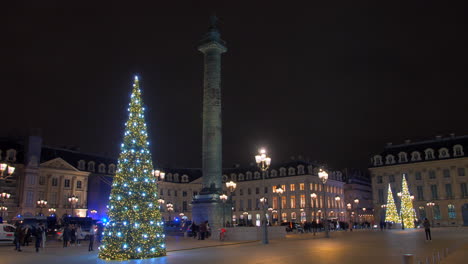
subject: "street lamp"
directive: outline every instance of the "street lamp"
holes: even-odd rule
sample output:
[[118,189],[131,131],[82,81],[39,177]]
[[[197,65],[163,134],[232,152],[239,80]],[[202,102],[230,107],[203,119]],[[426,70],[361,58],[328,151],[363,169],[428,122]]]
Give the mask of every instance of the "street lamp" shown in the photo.
[[[226,187],[227,187],[229,191],[229,195],[230,203],[232,206],[232,195],[234,191],[236,188],[237,184],[233,181],[232,180],[228,182],[226,182]],[[232,207],[231,207],[230,214],[230,218],[231,226],[233,226],[233,220],[232,211]]]
[[220,196],[221,201],[222,199],[223,205],[223,227],[226,227],[225,222],[225,205],[226,201],[228,198],[228,196],[224,194],[223,194],[221,195]]
[[432,226],[434,226],[434,211],[433,209],[435,205],[435,203],[430,201],[431,202],[427,202],[427,207],[431,208],[431,216],[432,216],[431,218]]
[[[0,163],[0,178],[5,178],[9,177],[14,173],[15,169],[16,168],[12,166],[7,164],[8,163]],[[7,173],[4,173],[5,172]]]
[[172,212],[174,211],[173,204],[169,202],[166,204],[166,205],[168,213],[169,213],[169,221],[172,221],[171,216],[171,212]]
[[[268,169],[271,163],[271,158],[266,156],[266,150],[262,148],[259,152],[259,155],[256,155],[255,158],[257,165],[260,169],[262,172],[262,186],[265,187],[265,173]],[[267,210],[267,202],[266,198],[261,198],[263,199],[262,204],[263,213],[262,215],[263,235],[262,244],[269,244],[268,239],[267,216],[266,218]]]
[[244,218],[245,226],[248,226],[248,212],[243,212]]
[[41,200],[43,199],[39,200],[38,199],[37,204],[40,208],[40,215],[42,215],[42,212],[43,208],[47,206],[47,201],[45,200]]
[[336,204],[338,209],[339,209],[339,203],[341,199],[341,197],[337,195],[335,197]]
[[73,195],[72,196],[68,198],[69,203],[71,204],[72,215],[73,217],[74,210],[74,206],[79,200],[79,198],[77,196]]
[[275,190],[275,191],[278,195],[278,208],[279,214],[278,216],[280,225],[282,222],[282,218],[281,209],[282,205],[281,196],[284,192],[283,187],[282,189],[281,185],[278,185]]
[[56,210],[55,208],[49,208],[48,210],[51,214],[51,215],[55,214]]
[[320,169],[318,173],[318,176],[322,183],[322,187],[324,204],[324,213],[325,231],[325,237],[328,238],[329,238],[328,222],[327,211],[327,205],[326,194],[325,185],[328,179],[328,174],[325,170],[321,169]]
[[269,214],[270,212],[269,225],[270,223],[270,226],[273,221],[273,213],[274,209],[271,207],[269,207],[268,210]]
[[314,213],[312,229],[313,229],[313,234],[315,237],[316,233],[316,229],[317,225],[316,220],[316,204],[317,194],[315,193],[311,193],[313,194],[310,194],[312,201],[313,213]]
[[[404,230],[405,229],[404,224],[404,217],[402,212],[401,214],[401,209],[400,212],[400,217],[402,226],[402,230]],[[400,207],[401,205],[400,209],[402,208],[402,201],[403,203],[402,198],[403,194],[402,192],[398,192],[397,195],[399,198],[400,196],[400,205],[401,203]]]

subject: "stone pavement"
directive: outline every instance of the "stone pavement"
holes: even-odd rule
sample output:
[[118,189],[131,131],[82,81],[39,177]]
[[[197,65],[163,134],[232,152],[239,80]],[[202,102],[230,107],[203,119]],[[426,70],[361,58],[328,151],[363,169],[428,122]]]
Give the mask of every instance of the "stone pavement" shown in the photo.
[[465,263],[466,251],[468,243],[468,228],[438,228],[433,230],[433,242],[425,242],[423,229],[374,231],[366,230],[350,232],[332,232],[330,240],[323,238],[323,234],[319,234],[315,237],[311,234],[302,234],[288,235],[287,239],[272,240],[269,245],[261,245],[259,241],[242,242],[222,242],[210,240],[199,241],[191,238],[175,237],[169,237],[167,241],[168,252],[166,257],[150,259],[123,261],[105,261],[97,258],[97,251],[88,252],[86,243],[79,247],[61,248],[60,243],[50,242],[45,250],[36,254],[33,247],[25,248],[23,252],[16,252],[11,245],[0,245],[0,264],[18,264],[29,263],[40,264],[51,263],[76,264],[80,263],[93,264],[115,263],[136,264],[153,264],[166,263],[170,264],[185,263],[195,264],[202,263],[270,264],[289,263],[304,263],[329,264],[342,263],[397,264],[402,263],[402,255],[406,253],[414,254],[417,259],[424,259],[439,250],[442,255],[445,248],[449,248],[450,254],[444,263],[456,264]]

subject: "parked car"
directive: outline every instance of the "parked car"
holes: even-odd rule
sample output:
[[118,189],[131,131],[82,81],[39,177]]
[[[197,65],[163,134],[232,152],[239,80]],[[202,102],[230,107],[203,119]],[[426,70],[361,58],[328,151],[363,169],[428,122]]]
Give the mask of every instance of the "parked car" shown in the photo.
[[14,239],[14,235],[16,228],[15,226],[8,224],[0,224],[0,243],[13,243]]
[[292,231],[304,233],[304,230],[301,224],[292,222],[284,222],[280,224],[282,225],[280,226],[285,226],[286,228],[286,232],[294,232]]
[[[68,225],[81,226],[82,232],[82,236],[80,239],[88,240],[91,233],[91,226],[93,225],[94,221],[92,218],[88,217],[67,217],[62,220],[62,227],[59,228],[56,233],[56,239],[61,240],[62,240],[63,234],[64,229],[66,225]],[[95,235],[97,232],[97,226],[95,226]]]

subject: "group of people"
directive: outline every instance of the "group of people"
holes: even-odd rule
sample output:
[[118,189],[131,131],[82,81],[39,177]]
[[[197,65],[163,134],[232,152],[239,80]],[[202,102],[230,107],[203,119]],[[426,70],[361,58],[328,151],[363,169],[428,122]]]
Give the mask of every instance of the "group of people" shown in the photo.
[[198,225],[194,222],[193,221],[189,228],[189,229],[191,232],[191,236],[195,239],[201,240],[205,240],[205,238],[209,238],[211,234],[211,229],[208,223],[208,221],[206,221]]
[[[63,238],[63,247],[73,246],[71,245],[79,246],[81,245],[81,241],[85,238],[85,236],[82,229],[80,225],[66,225],[63,231],[62,240]],[[94,251],[95,229],[96,229],[95,225],[92,225],[90,229],[89,236],[88,234],[89,240],[88,251]]]
[[18,223],[15,230],[14,237],[15,250],[20,252],[22,251],[21,246],[29,246],[29,242],[32,241],[33,236],[35,240],[35,248],[37,253],[41,247],[45,247],[46,234],[46,230],[42,223],[40,223],[34,226],[20,224]]

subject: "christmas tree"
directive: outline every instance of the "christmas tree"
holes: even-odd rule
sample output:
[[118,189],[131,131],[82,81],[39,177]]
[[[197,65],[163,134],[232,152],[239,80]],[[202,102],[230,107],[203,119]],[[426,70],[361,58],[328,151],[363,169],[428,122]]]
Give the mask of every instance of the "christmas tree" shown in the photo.
[[385,221],[388,222],[400,222],[400,218],[397,211],[395,203],[390,185],[389,183],[387,201],[386,214]]
[[153,168],[151,154],[148,148],[148,139],[147,129],[144,119],[144,109],[141,98],[138,77],[135,77],[129,107],[129,117],[126,126],[120,155],[118,161],[118,169],[113,181],[111,193],[109,199],[108,211],[109,221],[105,226],[103,239],[99,254],[100,258],[108,260],[119,260],[149,258],[162,256],[166,255],[165,244],[165,238],[158,201],[158,194],[156,180],[152,175]]
[[414,226],[414,219],[415,221],[414,215],[413,204],[411,195],[409,192],[405,175],[403,175],[402,179],[402,183],[401,202],[401,208],[400,213],[404,227],[409,228],[413,228]]

